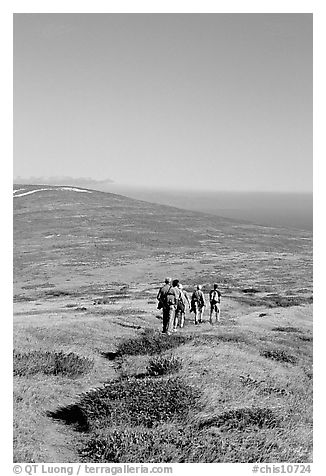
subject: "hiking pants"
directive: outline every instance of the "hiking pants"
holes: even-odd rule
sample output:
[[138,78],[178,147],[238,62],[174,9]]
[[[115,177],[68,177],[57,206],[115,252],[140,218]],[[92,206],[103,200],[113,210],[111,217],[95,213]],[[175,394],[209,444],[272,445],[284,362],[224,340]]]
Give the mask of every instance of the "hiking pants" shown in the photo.
[[171,305],[173,306],[164,306],[163,309],[163,333],[172,332],[173,330],[175,314],[175,306]]
[[179,319],[179,324],[180,328],[183,328],[184,327],[185,317],[185,312],[180,312]]
[[169,319],[168,332],[172,332],[174,327],[174,322],[176,310],[176,306],[172,306],[174,305],[170,306],[169,307]]
[[197,324],[197,322],[202,322],[202,319],[204,311],[205,308],[199,304],[200,303],[195,302],[195,324]]
[[168,331],[169,317],[169,307],[165,306],[163,308],[163,331],[161,332],[166,333]]
[[215,322],[220,320],[220,304],[218,303],[214,303],[216,304],[211,304],[210,313],[210,322],[212,325],[213,321],[213,314],[215,314]]
[[175,330],[178,326],[181,328],[184,326],[185,316],[185,312],[183,312],[180,310],[176,310],[175,314],[174,325]]

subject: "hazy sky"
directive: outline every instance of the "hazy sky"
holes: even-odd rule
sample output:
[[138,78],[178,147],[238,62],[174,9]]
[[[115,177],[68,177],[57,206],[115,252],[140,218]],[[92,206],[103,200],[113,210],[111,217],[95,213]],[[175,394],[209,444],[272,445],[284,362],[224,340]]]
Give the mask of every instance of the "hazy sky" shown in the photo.
[[98,179],[111,178],[118,183],[125,184],[220,190],[312,191],[312,14],[14,14],[14,177],[65,175]]

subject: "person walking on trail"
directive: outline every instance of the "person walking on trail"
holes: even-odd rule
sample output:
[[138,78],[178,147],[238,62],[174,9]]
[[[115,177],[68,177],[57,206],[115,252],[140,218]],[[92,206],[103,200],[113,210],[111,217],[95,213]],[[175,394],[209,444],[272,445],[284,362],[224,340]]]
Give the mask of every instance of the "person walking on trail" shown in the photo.
[[157,296],[158,303],[157,308],[163,310],[163,328],[162,333],[167,333],[168,332],[170,311],[169,307],[167,303],[167,294],[170,290],[172,288],[171,279],[172,278],[169,277],[165,278],[165,283],[159,290]]
[[171,281],[172,281],[170,277],[166,277],[165,280],[165,284],[160,288],[158,292],[157,297],[158,302],[157,309],[162,309],[163,307],[163,303],[167,292],[171,286]]
[[172,281],[172,285],[168,291],[166,295],[165,304],[166,311],[168,316],[168,322],[166,332],[169,336],[173,331],[176,331],[175,326],[176,311],[179,301],[181,298],[181,292],[178,286],[180,281],[176,279]]
[[175,314],[174,326],[174,330],[176,330],[178,326],[182,329],[184,327],[185,317],[186,305],[190,310],[190,303],[189,298],[181,283],[180,284],[179,282],[178,287],[180,291],[180,295],[178,301]]
[[209,294],[210,306],[210,324],[213,324],[213,316],[215,313],[215,322],[220,322],[220,309],[221,293],[218,289],[218,285],[215,283],[213,288],[210,292]]
[[202,287],[201,285],[197,285],[195,290],[192,295],[191,302],[191,311],[194,312],[195,316],[195,325],[202,322],[203,318],[204,310],[206,306],[205,298],[203,293],[202,291]]
[[157,307],[163,309],[163,328],[162,332],[169,335],[172,333],[174,325],[175,313],[177,305],[179,299],[180,291],[178,288],[179,280],[174,280],[171,285],[171,278],[165,278],[165,285],[160,289],[158,293],[157,298],[159,302]]

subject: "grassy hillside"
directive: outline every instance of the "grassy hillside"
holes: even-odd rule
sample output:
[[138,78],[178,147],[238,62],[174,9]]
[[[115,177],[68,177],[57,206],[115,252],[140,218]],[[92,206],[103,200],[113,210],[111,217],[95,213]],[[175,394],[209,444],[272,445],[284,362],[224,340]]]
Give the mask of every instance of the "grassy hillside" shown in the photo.
[[[59,187],[16,185],[14,203],[14,282],[15,324],[14,345],[15,461],[79,461],[165,461],[188,462],[283,461],[306,462],[311,460],[312,344],[312,238],[309,232],[256,226],[189,211],[137,201],[116,195],[92,191],[79,192]],[[188,314],[185,328],[167,342],[160,336],[161,316],[154,305],[157,289],[165,275],[177,276],[190,292],[197,282],[203,283],[206,293],[213,282],[218,282],[222,291],[222,324],[211,327],[207,321],[199,328],[192,325],[193,317]],[[43,187],[51,189],[27,194]]]
[[[166,273],[179,276],[189,284],[210,282],[215,279],[229,290],[253,287],[263,293],[274,293],[309,297],[312,289],[312,238],[310,232],[256,226],[189,211],[137,201],[117,195],[99,192],[83,193],[61,190],[52,186],[52,190],[43,191],[14,199],[14,263],[16,300],[47,296],[47,290],[57,290],[91,295],[97,292],[99,284],[104,286],[115,281],[123,284],[160,282]],[[32,190],[45,186],[29,186]],[[17,186],[28,190],[28,186]]]

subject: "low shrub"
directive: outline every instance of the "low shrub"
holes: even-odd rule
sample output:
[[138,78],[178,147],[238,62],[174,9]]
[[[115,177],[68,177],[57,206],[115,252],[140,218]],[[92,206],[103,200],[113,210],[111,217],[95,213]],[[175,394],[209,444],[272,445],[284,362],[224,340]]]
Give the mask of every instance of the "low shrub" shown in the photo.
[[252,430],[252,427],[261,428],[274,428],[278,426],[280,421],[279,417],[269,408],[257,408],[254,407],[250,408],[243,408],[231,410],[216,416],[201,420],[197,426],[201,429],[206,427],[217,426],[222,430],[227,431],[236,429],[242,431],[246,430],[248,427]]
[[149,376],[160,376],[172,373],[177,372],[182,368],[182,360],[179,358],[172,355],[167,356],[158,356],[154,358],[150,359],[146,369]]
[[304,368],[304,372],[308,379],[311,380],[313,379],[313,369],[311,368]]
[[305,446],[301,446],[289,436],[287,430],[279,428],[264,429],[248,433],[235,430],[221,433],[210,429],[200,429],[187,426],[182,428],[162,426],[154,430],[143,428],[129,428],[121,427],[109,429],[102,433],[93,433],[91,437],[80,451],[82,461],[96,463],[223,463],[261,463],[284,462],[305,463],[309,462],[311,455],[311,449]]
[[71,293],[67,291],[63,290],[49,290],[44,293],[45,296],[50,297],[54,297],[69,296]]
[[273,295],[269,296],[266,296],[266,298],[263,298],[267,303],[269,307],[287,307],[298,306],[304,304],[312,303],[314,301],[313,300],[312,296],[307,297],[303,296],[286,296]]
[[118,322],[117,324],[122,327],[127,328],[137,329],[137,330],[141,329],[141,326],[132,324],[127,324]]
[[190,439],[186,434],[185,428],[179,429],[176,427],[160,427],[153,430],[145,428],[133,428],[117,427],[119,428],[110,429],[104,433],[94,433],[80,452],[83,462],[103,463],[107,463],[111,462],[120,463],[128,462],[133,463],[137,462],[156,463],[178,461],[180,450],[189,446]]
[[185,383],[182,379],[177,377],[165,379],[155,379],[147,378],[139,379],[132,377],[114,381],[101,388],[85,393],[78,403],[58,410],[49,414],[53,418],[62,420],[69,424],[75,424],[84,432],[91,428],[124,425],[136,426],[141,425],[150,428],[158,423],[167,422],[175,419],[179,420],[185,418],[190,408],[197,407],[199,396],[199,392],[191,386]]
[[302,333],[302,332],[299,328],[288,326],[284,326],[286,327],[278,326],[280,327],[276,327],[272,328],[272,331],[283,332],[291,332]]
[[112,303],[112,299],[110,297],[108,298],[100,298],[96,299],[93,301],[93,305],[104,304],[110,304]]
[[241,296],[233,298],[236,299],[251,306],[264,306],[269,308],[284,307],[288,307],[297,306],[305,304],[309,304],[313,302],[313,296],[283,296],[276,294],[272,294],[264,296],[254,293],[246,292]]
[[152,355],[161,353],[184,344],[192,338],[184,335],[172,335],[170,336],[149,330],[147,330],[140,336],[134,338],[126,339],[118,345],[117,352],[120,356],[125,355]]
[[247,338],[241,335],[233,334],[226,334],[224,335],[219,335],[218,337],[218,341],[223,342],[237,342],[235,343],[243,342],[247,342],[248,340]]
[[26,353],[21,353],[14,350],[13,359],[13,372],[15,376],[23,376],[34,375],[38,373],[43,373],[47,375],[63,375],[73,377],[89,372],[93,368],[94,362],[88,358],[82,357],[72,352],[67,354],[60,352],[40,351],[37,350]]
[[28,296],[22,295],[14,295],[13,299],[15,303],[16,302],[29,302],[34,300],[34,298]]
[[248,342],[248,338],[246,336],[239,334],[234,334],[228,333],[230,334],[224,333],[226,334],[220,334],[216,335],[212,334],[195,334],[191,336],[192,340],[192,344],[195,346],[207,345],[214,346],[218,345],[221,343],[233,342],[238,343],[242,342],[244,343]]
[[262,380],[260,381],[251,377],[252,376],[248,375],[246,376],[240,376],[241,383],[245,386],[251,388],[251,389],[255,389],[260,393],[264,395],[275,394],[281,396],[285,396],[290,394],[291,393],[288,389],[284,388],[282,388],[270,385],[265,381]]
[[299,339],[305,342],[311,342],[313,341],[313,337],[311,336],[301,335],[303,336],[299,336]]
[[297,362],[297,358],[283,350],[277,349],[273,349],[275,350],[266,350],[261,352],[261,355],[265,357],[273,360],[287,363],[296,364]]
[[192,345],[195,346],[200,346],[205,345],[214,346],[219,345],[218,336],[216,335],[210,334],[206,334],[202,333],[204,334],[193,334],[192,341]]

